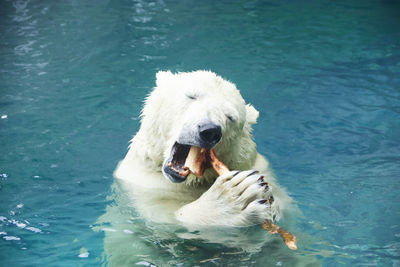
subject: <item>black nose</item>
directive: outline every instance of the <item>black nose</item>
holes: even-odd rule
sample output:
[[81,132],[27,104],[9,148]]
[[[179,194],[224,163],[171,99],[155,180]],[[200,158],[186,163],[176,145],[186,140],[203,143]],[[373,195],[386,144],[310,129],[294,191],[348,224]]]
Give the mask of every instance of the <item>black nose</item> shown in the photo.
[[209,148],[210,148],[217,144],[220,140],[222,136],[222,131],[220,126],[212,123],[207,123],[199,125],[199,133],[202,144],[203,143],[202,147]]

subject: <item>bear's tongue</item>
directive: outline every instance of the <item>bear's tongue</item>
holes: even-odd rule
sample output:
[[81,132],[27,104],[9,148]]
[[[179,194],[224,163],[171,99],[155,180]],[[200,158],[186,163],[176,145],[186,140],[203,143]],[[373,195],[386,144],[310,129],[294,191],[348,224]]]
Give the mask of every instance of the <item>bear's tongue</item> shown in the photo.
[[191,171],[194,175],[198,177],[202,177],[204,173],[204,170],[207,166],[207,159],[209,158],[208,154],[209,154],[207,149],[194,146],[187,145],[183,145],[178,143],[175,143],[172,149],[172,160],[167,164],[173,171],[182,176],[187,177]]

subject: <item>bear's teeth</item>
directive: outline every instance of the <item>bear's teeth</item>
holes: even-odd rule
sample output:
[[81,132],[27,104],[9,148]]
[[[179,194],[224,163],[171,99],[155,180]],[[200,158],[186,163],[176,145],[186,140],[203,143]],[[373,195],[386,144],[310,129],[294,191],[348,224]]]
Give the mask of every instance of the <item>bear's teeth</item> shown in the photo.
[[168,165],[171,169],[180,175],[185,177],[189,175],[190,171],[189,168],[185,167],[182,169],[180,169],[174,166],[172,162],[169,162]]
[[188,168],[192,173],[198,177],[202,177],[204,172],[204,168],[206,163],[206,157],[207,149],[194,146],[191,146],[190,150],[184,164],[185,168]]
[[179,172],[180,175],[185,177],[189,175],[190,172],[189,168],[185,167],[184,167],[182,171]]

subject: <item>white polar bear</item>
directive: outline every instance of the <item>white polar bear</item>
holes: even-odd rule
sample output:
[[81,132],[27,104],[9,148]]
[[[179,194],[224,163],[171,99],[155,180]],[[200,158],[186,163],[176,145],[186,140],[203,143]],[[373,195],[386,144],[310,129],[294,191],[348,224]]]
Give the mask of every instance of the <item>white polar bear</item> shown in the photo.
[[[168,71],[159,71],[156,76],[156,86],[146,100],[141,116],[141,127],[132,140],[127,155],[120,163],[115,172],[115,177],[123,180],[135,200],[136,209],[146,218],[157,222],[180,223],[186,226],[247,226],[261,223],[267,220],[278,221],[290,206],[291,199],[275,181],[266,159],[257,152],[251,133],[253,124],[255,124],[259,114],[253,106],[246,104],[236,86],[209,71],[198,71],[174,74]],[[204,148],[208,150],[213,148],[218,158],[228,166],[232,171],[219,177],[205,159],[200,171],[188,174],[184,165],[190,149],[193,146]]]

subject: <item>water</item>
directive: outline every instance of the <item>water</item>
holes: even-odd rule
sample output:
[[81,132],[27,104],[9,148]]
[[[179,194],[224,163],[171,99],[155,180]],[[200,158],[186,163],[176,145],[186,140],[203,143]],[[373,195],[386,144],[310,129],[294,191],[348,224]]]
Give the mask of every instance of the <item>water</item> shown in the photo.
[[[236,83],[245,99],[260,110],[260,118],[254,132],[259,151],[269,158],[279,180],[296,200],[303,214],[297,221],[296,232],[301,238],[298,253],[283,249],[279,240],[251,254],[218,245],[186,240],[170,234],[171,230],[138,218],[134,210],[126,209],[116,218],[132,218],[125,223],[137,225],[143,231],[136,237],[159,253],[130,263],[188,266],[195,265],[225,265],[284,266],[301,264],[290,260],[294,257],[311,257],[324,266],[400,266],[400,260],[400,22],[400,3],[395,1],[174,1],[4,1],[0,5],[0,157],[0,266],[85,266],[107,264],[103,241],[111,230],[97,221],[106,212],[119,212],[116,205],[123,205],[124,197],[113,183],[112,172],[126,152],[127,142],[139,127],[138,117],[143,99],[154,85],[154,75],[159,70],[187,71],[197,69],[210,69]],[[121,243],[131,234],[128,228],[121,234]],[[132,247],[122,253],[128,263]],[[165,235],[164,242],[157,243],[158,235]]]

